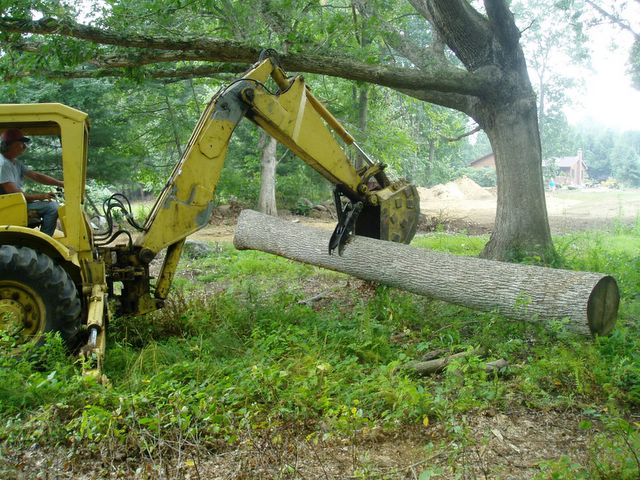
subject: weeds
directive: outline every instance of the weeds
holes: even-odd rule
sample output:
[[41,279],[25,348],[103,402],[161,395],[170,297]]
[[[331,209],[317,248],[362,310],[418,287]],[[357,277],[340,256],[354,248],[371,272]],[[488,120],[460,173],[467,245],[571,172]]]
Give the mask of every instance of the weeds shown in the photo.
[[[640,316],[639,234],[637,227],[606,233],[588,233],[558,238],[556,244],[564,267],[614,273],[623,293],[618,325],[611,335],[590,341],[567,332],[561,323],[547,327],[510,321],[494,313],[481,313],[392,289],[359,282],[340,275],[254,252],[238,252],[227,245],[206,258],[181,262],[183,279],[173,291],[166,309],[142,318],[116,318],[110,326],[105,371],[112,383],[110,388],[81,377],[74,359],[67,357],[57,336],[50,336],[42,349],[26,348],[20,355],[0,357],[0,458],[19,464],[30,445],[53,449],[60,447],[78,459],[92,453],[106,459],[104,468],[115,475],[166,478],[204,477],[212,453],[248,450],[260,458],[235,458],[244,468],[269,472],[272,478],[302,478],[304,465],[293,456],[303,452],[312,458],[318,477],[335,478],[318,448],[348,444],[348,458],[336,454],[353,476],[363,478],[394,478],[410,470],[401,466],[380,470],[367,447],[381,438],[413,431],[419,448],[407,462],[420,478],[439,478],[448,474],[482,478],[491,470],[488,445],[494,436],[476,436],[468,419],[490,412],[523,414],[563,411],[580,419],[574,430],[589,438],[583,457],[557,455],[530,467],[542,478],[636,478],[640,468],[640,438],[637,412],[640,405],[640,347],[637,320]],[[501,375],[487,373],[478,355],[453,361],[441,375],[422,379],[397,368],[431,350],[452,351],[478,349],[495,358],[507,358],[511,366]],[[415,239],[414,245],[466,255],[477,255],[487,238],[436,234]],[[331,294],[310,305],[299,302],[323,291]],[[439,459],[437,465],[423,465],[424,457]]]

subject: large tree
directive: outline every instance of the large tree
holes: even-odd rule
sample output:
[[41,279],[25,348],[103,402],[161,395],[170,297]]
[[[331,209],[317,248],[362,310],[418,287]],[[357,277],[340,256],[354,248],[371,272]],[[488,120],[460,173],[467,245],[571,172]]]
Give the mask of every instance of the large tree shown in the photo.
[[[496,155],[498,202],[495,228],[482,254],[486,257],[505,260],[532,255],[547,256],[553,251],[543,190],[540,143],[535,95],[530,82],[520,41],[520,32],[505,0],[486,0],[476,8],[467,0],[411,0],[407,2],[372,2],[378,10],[369,20],[368,41],[344,45],[344,22],[336,21],[344,10],[350,12],[362,4],[356,1],[292,3],[275,0],[259,2],[260,8],[254,11],[241,2],[224,1],[204,7],[187,2],[143,2],[150,14],[140,22],[131,22],[132,3],[113,1],[93,25],[82,24],[60,13],[59,2],[41,2],[43,18],[34,20],[32,5],[28,8],[17,2],[0,9],[0,26],[5,52],[0,66],[6,75],[15,74],[15,70],[30,71],[24,58],[31,55],[31,73],[68,77],[128,75],[133,67],[142,75],[161,77],[187,77],[239,72],[256,60],[265,40],[251,35],[233,35],[241,29],[260,30],[243,19],[259,13],[274,36],[285,18],[296,18],[296,29],[285,32],[291,48],[279,60],[288,71],[316,73],[376,84],[391,88],[413,97],[464,112],[486,132]],[[324,22],[322,28],[311,28],[311,21]],[[197,8],[199,16],[184,9]],[[59,63],[52,61],[57,56],[64,59]]]

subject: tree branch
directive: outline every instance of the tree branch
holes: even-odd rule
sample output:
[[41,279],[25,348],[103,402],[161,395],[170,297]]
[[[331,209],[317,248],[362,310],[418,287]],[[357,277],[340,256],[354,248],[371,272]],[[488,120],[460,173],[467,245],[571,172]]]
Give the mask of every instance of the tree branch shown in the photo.
[[480,131],[481,131],[481,127],[478,124],[476,127],[469,131],[461,134],[455,137],[447,137],[443,135],[440,135],[442,139],[448,142],[455,142],[472,135]]
[[443,106],[449,108],[460,111],[475,119],[477,105],[480,100],[476,97],[451,93],[446,93],[430,91],[403,90],[401,89],[397,91],[414,98]]
[[[152,64],[178,62],[192,62],[213,61],[210,55],[202,51],[169,51],[145,49],[129,49],[121,54],[102,55],[98,55],[89,60],[86,64],[99,68],[107,69],[126,68],[133,68]],[[14,50],[26,53],[35,54],[40,54],[42,46],[42,42],[28,42],[24,41],[19,43],[13,43],[10,47]],[[247,70],[247,64],[229,63],[215,66],[211,66],[212,69],[220,69],[220,73],[239,73]]]
[[[229,64],[224,64],[220,65],[207,65],[167,69],[141,69],[141,77],[148,78],[175,80],[194,78],[220,78],[226,74],[235,74],[244,72],[247,68]],[[119,78],[126,78],[132,76],[129,69],[138,67],[136,65],[129,65],[122,68],[104,68],[73,70],[55,70],[45,73],[44,76],[51,79],[69,79],[102,78],[108,77]],[[15,76],[20,77],[32,77],[34,72],[26,72]]]
[[85,40],[94,43],[126,47],[135,47],[144,49],[196,51],[198,50],[211,52],[220,61],[235,61],[251,63],[258,57],[260,49],[256,47],[251,47],[236,41],[214,39],[192,38],[180,40],[158,36],[153,37],[129,33],[123,34],[97,28],[68,21],[45,18],[36,21],[4,17],[0,17],[0,31],[16,33],[27,33],[47,35],[57,35]]
[[[421,72],[410,68],[398,68],[366,64],[347,57],[294,54],[284,54],[280,59],[282,66],[290,71],[324,74],[352,80],[369,82],[396,89],[429,90],[479,96],[488,94],[498,86],[499,78],[488,76],[471,74],[452,66],[446,70],[441,67],[432,71]],[[154,37],[131,34],[121,34],[72,22],[49,19],[34,21],[0,17],[0,30],[10,32],[61,35],[85,40],[95,43],[138,48],[173,51],[164,58],[167,62],[177,60],[177,56],[182,55],[180,59],[231,62],[252,64],[258,57],[260,49],[254,46],[228,40],[195,38],[179,40],[162,37]],[[162,55],[157,55],[158,61],[162,61]]]
[[[89,61],[89,63],[97,67],[108,68],[117,68],[156,64],[162,63],[183,62],[193,62],[214,61],[216,60],[205,52],[199,51],[190,52],[188,51],[178,51],[138,50],[137,49],[120,55],[113,55],[99,56]],[[247,64],[232,63],[228,63],[226,68],[232,68],[236,71],[241,72],[247,69]]]
[[585,0],[588,5],[589,5],[601,14],[601,15],[610,20],[621,28],[633,34],[636,40],[640,41],[640,33],[634,31],[628,23],[612,13],[604,9],[591,0]]

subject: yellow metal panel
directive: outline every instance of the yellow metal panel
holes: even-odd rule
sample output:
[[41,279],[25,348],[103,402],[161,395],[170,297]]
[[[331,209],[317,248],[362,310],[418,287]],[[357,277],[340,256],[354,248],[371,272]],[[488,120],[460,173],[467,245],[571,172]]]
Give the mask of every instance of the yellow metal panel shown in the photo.
[[145,226],[148,232],[138,241],[143,247],[155,253],[198,230],[207,224],[212,213],[214,192],[222,169],[228,146],[228,141],[236,124],[225,120],[210,120],[203,127],[199,142],[192,142],[175,172],[172,181],[159,198]]
[[76,253],[68,248],[59,241],[48,235],[43,233],[36,229],[29,228],[25,226],[5,225],[0,225],[0,243],[8,243],[26,246],[38,250],[42,250],[42,245],[47,245],[48,248],[56,252],[65,260],[77,266],[79,265],[78,257]]
[[227,122],[211,122],[206,125],[206,128],[198,140],[198,148],[203,155],[210,159],[214,159],[226,153],[227,143],[219,139],[228,139],[231,135],[235,127],[235,123]]
[[316,109],[313,103],[308,101],[308,91],[301,76],[297,77],[288,90],[278,96],[273,96],[262,88],[256,88],[253,101],[253,109],[258,115],[252,119],[281,143],[285,145],[326,178],[333,183],[341,183],[356,192],[361,179],[347,157],[342,146],[338,143],[334,135],[323,118]]
[[0,224],[12,225],[27,226],[28,218],[26,199],[22,193],[14,193],[12,194],[8,194],[0,195]]
[[75,251],[91,251],[90,233],[84,220],[83,202],[86,174],[86,159],[84,159],[86,140],[85,122],[69,121],[62,123],[62,147],[63,175],[65,183],[65,235],[66,239],[62,241]]
[[59,103],[36,103],[32,104],[0,104],[0,115],[4,124],[6,118],[13,116],[17,118],[23,116],[34,117],[38,115],[45,117],[51,117],[51,116],[67,118],[76,121],[84,121],[88,115],[81,111]]
[[186,240],[182,240],[168,247],[163,264],[156,283],[156,288],[154,293],[155,298],[164,299],[167,297],[172,281],[177,269],[180,257],[185,241]]

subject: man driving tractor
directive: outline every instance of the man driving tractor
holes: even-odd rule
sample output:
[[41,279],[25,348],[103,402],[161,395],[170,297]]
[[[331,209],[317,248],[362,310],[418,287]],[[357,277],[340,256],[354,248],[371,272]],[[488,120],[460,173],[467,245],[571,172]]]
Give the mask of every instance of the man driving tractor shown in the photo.
[[14,128],[4,130],[0,136],[0,194],[23,193],[27,202],[27,207],[30,212],[34,212],[42,220],[41,231],[49,235],[53,235],[57,222],[59,205],[55,200],[55,193],[24,193],[22,189],[24,177],[41,184],[59,187],[64,187],[64,182],[38,172],[29,169],[17,158],[26,151],[30,140],[21,130]]

